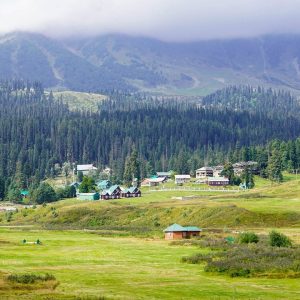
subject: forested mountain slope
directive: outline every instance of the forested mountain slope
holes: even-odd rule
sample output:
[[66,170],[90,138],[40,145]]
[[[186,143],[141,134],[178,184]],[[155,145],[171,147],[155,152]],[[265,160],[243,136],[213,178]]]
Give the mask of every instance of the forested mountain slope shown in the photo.
[[[144,99],[137,94],[113,94],[99,106],[99,111],[95,113],[88,111],[70,111],[62,102],[54,100],[52,93],[45,94],[40,83],[30,84],[19,81],[1,83],[0,98],[0,180],[10,181],[16,173],[26,177],[25,181],[38,180],[54,175],[54,164],[66,162],[94,163],[98,166],[108,165],[113,168],[116,180],[122,180],[126,157],[131,153],[133,146],[138,151],[141,162],[141,175],[146,176],[156,170],[171,168],[180,172],[189,172],[200,166],[205,162],[220,163],[230,156],[232,161],[242,158],[268,160],[268,148],[254,148],[255,145],[264,145],[269,141],[276,138],[283,140],[296,139],[300,131],[300,121],[298,117],[266,114],[262,111],[258,113],[225,109],[203,108],[193,104],[179,102]],[[285,163],[290,160],[292,165],[297,166],[300,155],[300,140],[292,143],[281,145],[278,141],[275,145],[285,153]]]

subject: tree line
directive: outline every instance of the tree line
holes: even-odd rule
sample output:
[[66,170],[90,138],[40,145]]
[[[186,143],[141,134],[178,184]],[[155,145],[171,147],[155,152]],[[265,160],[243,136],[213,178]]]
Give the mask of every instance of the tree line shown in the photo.
[[[131,173],[137,173],[139,179],[148,176],[156,171],[174,170],[178,173],[193,173],[198,167],[242,160],[257,160],[264,176],[268,176],[267,168],[273,156],[275,162],[282,169],[298,169],[300,161],[300,143],[299,136],[300,122],[296,115],[291,114],[288,118],[283,114],[273,113],[262,110],[237,110],[226,107],[208,107],[196,102],[168,100],[137,94],[113,92],[109,95],[109,99],[100,106],[97,113],[79,110],[74,112],[69,110],[68,106],[53,97],[52,93],[45,93],[41,84],[21,81],[1,81],[0,86],[0,198],[6,198],[11,189],[19,189],[38,186],[43,179],[57,176],[57,165],[83,163],[93,163],[100,168],[110,166],[113,170],[113,181],[118,182],[128,182]],[[138,155],[138,172],[134,161],[131,157],[133,147]],[[278,101],[283,101],[284,97],[280,94]],[[269,94],[272,99],[278,94]],[[276,162],[274,157],[279,157]]]

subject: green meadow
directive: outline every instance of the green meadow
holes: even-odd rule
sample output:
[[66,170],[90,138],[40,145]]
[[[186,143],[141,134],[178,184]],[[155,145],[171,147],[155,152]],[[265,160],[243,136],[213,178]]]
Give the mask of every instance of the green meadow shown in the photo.
[[[150,239],[119,237],[108,237],[81,231],[44,231],[22,228],[3,228],[0,232],[1,277],[0,284],[0,299],[7,299],[300,299],[299,280],[295,279],[238,279],[204,273],[202,266],[181,263],[180,258],[200,251],[194,246],[173,246],[161,239]],[[9,286],[4,279],[10,273],[17,274],[31,273],[38,274],[50,273],[56,277],[56,283],[37,286],[33,284]],[[23,238],[30,242],[38,239],[42,240],[42,245],[22,244]]]
[[[287,234],[296,244],[300,244],[300,184],[295,175],[285,175],[285,183],[277,184],[257,178],[255,189],[236,193],[227,192],[179,191],[153,191],[145,187],[141,198],[104,201],[83,201],[69,199],[41,206],[26,208],[18,207],[17,213],[0,213],[0,299],[300,299],[299,280],[290,278],[274,279],[265,277],[253,278],[232,278],[228,276],[208,273],[204,271],[204,265],[181,263],[181,257],[211,250],[194,246],[187,242],[185,245],[172,245],[163,239],[163,229],[174,222],[184,225],[195,225],[203,228],[203,235],[216,234],[222,236],[235,235],[239,232],[250,230],[260,234],[265,234],[274,229]],[[7,277],[11,274],[17,276],[25,274],[44,275],[47,273],[54,276],[54,280],[33,282],[29,284],[8,281]],[[191,200],[178,200],[173,197],[194,196]],[[42,241],[42,245],[21,243],[25,238],[27,242]]]

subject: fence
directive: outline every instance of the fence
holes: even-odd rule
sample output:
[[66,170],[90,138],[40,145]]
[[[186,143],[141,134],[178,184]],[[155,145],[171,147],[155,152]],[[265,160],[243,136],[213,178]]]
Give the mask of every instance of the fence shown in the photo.
[[198,188],[180,187],[175,187],[173,188],[165,188],[153,189],[149,189],[149,191],[154,192],[172,191],[183,191],[200,192],[198,191],[205,192],[227,192],[232,193],[241,192],[242,190],[238,188],[239,189],[224,189],[206,188]]

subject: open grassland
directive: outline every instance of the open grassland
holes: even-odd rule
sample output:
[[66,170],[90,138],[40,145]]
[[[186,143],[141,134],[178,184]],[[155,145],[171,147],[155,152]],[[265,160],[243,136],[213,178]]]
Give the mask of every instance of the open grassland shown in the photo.
[[[7,299],[300,299],[299,284],[298,279],[234,278],[217,275],[209,275],[203,271],[203,266],[181,263],[181,257],[199,253],[199,249],[193,246],[172,246],[167,242],[161,239],[150,239],[110,237],[105,237],[87,232],[73,231],[63,231],[29,230],[25,228],[1,228],[0,233],[0,271],[0,299]],[[54,276],[56,281],[43,284],[27,284],[11,285],[6,282],[5,277],[11,274],[43,274],[48,273]],[[22,244],[23,239],[30,241],[41,240],[43,245]]]

